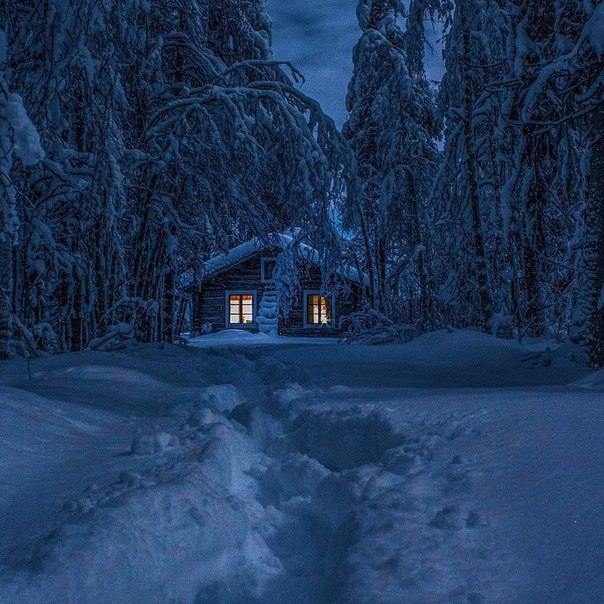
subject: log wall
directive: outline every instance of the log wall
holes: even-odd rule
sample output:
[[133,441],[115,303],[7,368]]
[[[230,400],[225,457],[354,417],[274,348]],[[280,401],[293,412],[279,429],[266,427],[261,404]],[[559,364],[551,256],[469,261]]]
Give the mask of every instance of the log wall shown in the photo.
[[[203,282],[200,291],[192,291],[192,325],[194,334],[202,333],[204,325],[210,324],[213,332],[226,329],[226,291],[248,291],[256,293],[256,313],[260,304],[265,286],[261,281],[261,257],[278,255],[278,250],[273,253],[267,252],[259,253]],[[335,327],[304,327],[304,290],[321,290],[321,274],[317,266],[311,265],[303,270],[299,297],[291,307],[287,318],[280,318],[279,331],[281,335],[314,337],[328,337],[341,335],[337,325],[341,318],[359,309],[361,302],[361,287],[355,283],[349,283],[350,292],[338,292],[335,296]],[[257,331],[256,325],[245,328]]]

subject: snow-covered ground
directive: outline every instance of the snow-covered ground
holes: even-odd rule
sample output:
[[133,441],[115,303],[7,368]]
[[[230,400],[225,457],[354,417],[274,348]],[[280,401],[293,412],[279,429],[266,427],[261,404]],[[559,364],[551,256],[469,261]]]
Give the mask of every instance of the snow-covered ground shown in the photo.
[[274,333],[252,332],[248,330],[234,329],[228,329],[210,334],[199,336],[188,340],[188,343],[195,348],[213,348],[217,349],[226,347],[245,348],[252,346],[283,345],[290,345],[310,344],[315,345],[324,344],[338,344],[337,338],[331,337],[319,338],[321,337],[291,337],[281,336]]
[[503,342],[475,332],[430,333],[406,345],[371,347],[232,334],[199,339],[191,346],[140,346],[123,353],[81,353],[33,361],[29,369],[19,360],[0,365],[0,603],[330,603],[592,603],[604,601],[604,373],[588,373],[572,360],[572,350]]

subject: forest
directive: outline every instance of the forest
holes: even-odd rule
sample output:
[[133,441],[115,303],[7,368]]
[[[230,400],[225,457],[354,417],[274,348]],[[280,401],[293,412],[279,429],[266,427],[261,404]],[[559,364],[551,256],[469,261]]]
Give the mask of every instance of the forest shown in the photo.
[[[271,52],[271,21],[262,0],[6,0],[0,3],[0,359],[16,354],[28,357],[87,349],[111,333],[130,333],[141,342],[174,342],[184,274],[201,280],[203,261],[247,239],[273,232],[295,232],[297,241],[315,246],[325,267],[347,263],[369,276],[364,303],[368,328],[375,319],[413,326],[419,334],[447,327],[474,327],[508,339],[543,338],[579,345],[588,364],[604,366],[604,3],[590,0],[358,0],[359,36],[347,98],[347,119],[341,131],[301,86],[303,74]],[[427,79],[424,64],[428,26],[442,30],[446,74],[440,83]]]
[[0,0],[0,604],[594,604],[604,597],[604,0]]

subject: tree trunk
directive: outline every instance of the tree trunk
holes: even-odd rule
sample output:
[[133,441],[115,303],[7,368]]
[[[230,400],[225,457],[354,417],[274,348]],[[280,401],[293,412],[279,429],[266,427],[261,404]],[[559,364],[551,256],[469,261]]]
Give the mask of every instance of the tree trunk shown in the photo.
[[376,239],[376,262],[377,284],[377,289],[376,310],[383,313],[387,311],[387,306],[388,302],[386,294],[386,259],[387,255],[386,244],[386,239],[382,236],[378,236]]
[[544,306],[541,289],[541,269],[539,256],[545,252],[545,241],[542,218],[548,194],[540,168],[540,160],[547,152],[544,140],[535,140],[535,133],[528,127],[524,135],[527,141],[527,153],[530,164],[529,168],[532,172],[532,181],[529,188],[524,215],[524,225],[522,241],[522,257],[524,265],[523,273],[527,298],[526,303],[526,326],[530,335],[536,337],[543,335],[545,328]]
[[[7,359],[10,355],[10,339],[11,335],[10,314],[10,297],[12,289],[12,251],[14,227],[13,221],[15,209],[15,198],[13,186],[10,177],[10,172],[12,164],[12,148],[13,144],[10,125],[6,113],[6,104],[8,93],[3,80],[0,76],[0,359]],[[0,65],[0,69],[4,66]]]
[[429,285],[429,276],[427,272],[427,264],[426,260],[427,252],[425,239],[423,235],[423,229],[424,221],[420,212],[420,207],[418,201],[416,182],[413,174],[410,174],[410,194],[411,214],[410,235],[411,251],[415,252],[416,246],[420,245],[423,249],[417,254],[417,264],[419,295],[419,311],[420,331],[427,330],[430,322],[434,322],[433,311],[433,302]]
[[[164,286],[162,310],[163,315],[162,320],[162,341],[168,343],[174,343],[176,304],[176,264],[173,252],[169,252],[165,263]],[[176,238],[175,230],[172,226],[170,236]]]
[[590,331],[591,341],[589,349],[591,362],[594,367],[604,367],[604,107],[601,103],[595,121],[598,140],[594,146],[591,167],[590,198],[590,212],[588,216],[588,225],[591,225],[593,242],[593,249],[588,270],[593,272],[595,284],[592,302],[592,314],[590,324]]
[[363,241],[365,254],[366,266],[368,274],[370,289],[371,303],[375,308],[376,296],[376,273],[374,265],[374,260],[372,252],[372,247],[370,239],[369,230],[367,223],[367,218],[361,203],[357,200],[357,206]]
[[463,127],[465,144],[465,157],[472,222],[472,232],[475,256],[474,261],[479,292],[482,329],[489,330],[492,317],[492,305],[490,295],[480,204],[480,193],[478,183],[477,159],[473,129],[474,109],[474,89],[471,74],[468,69],[472,62],[470,25],[466,13],[468,9],[467,4],[462,4],[461,13],[463,41],[464,103],[465,113]]
[[12,250],[12,244],[8,237],[0,233],[0,360],[8,359],[10,355],[10,343],[11,333],[10,310],[9,299],[11,288]]

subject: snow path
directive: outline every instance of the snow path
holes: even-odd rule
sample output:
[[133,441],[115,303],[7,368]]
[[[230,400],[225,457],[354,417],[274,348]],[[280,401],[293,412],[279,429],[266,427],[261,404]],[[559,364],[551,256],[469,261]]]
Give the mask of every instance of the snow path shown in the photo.
[[126,354],[87,353],[39,362],[32,380],[24,379],[22,366],[0,374],[0,519],[3,538],[0,564],[0,602],[97,603],[398,603],[590,603],[604,600],[604,581],[598,571],[604,565],[604,469],[602,379],[590,377],[579,386],[565,386],[585,374],[563,351],[539,353],[473,333],[432,334],[407,345],[376,348],[293,344],[201,350],[143,347]]

